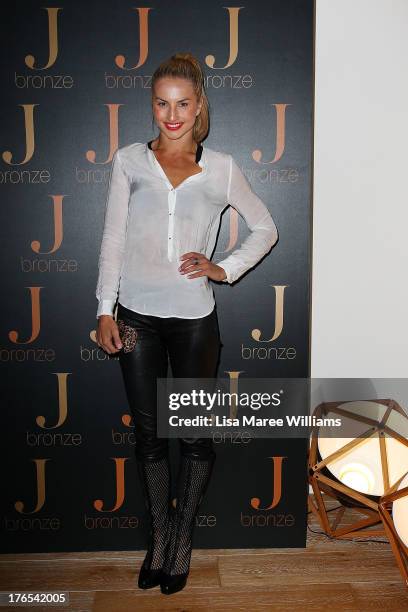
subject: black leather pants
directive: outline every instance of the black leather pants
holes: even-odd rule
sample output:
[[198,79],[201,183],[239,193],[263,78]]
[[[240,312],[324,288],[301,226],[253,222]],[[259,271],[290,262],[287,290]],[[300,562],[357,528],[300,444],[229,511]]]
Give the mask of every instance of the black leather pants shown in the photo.
[[[216,376],[220,344],[217,314],[215,308],[210,315],[197,319],[165,318],[141,314],[128,309],[118,303],[117,323],[122,322],[136,330],[137,336],[135,345],[133,336],[128,346],[129,352],[120,351],[119,360],[125,385],[126,393],[135,428],[135,457],[142,460],[160,459],[168,454],[168,438],[157,438],[157,395],[156,378],[166,378],[169,359],[173,376],[177,378],[212,378]],[[212,438],[179,438],[180,450],[182,455],[194,458],[207,458],[214,453]],[[128,329],[130,336],[133,331]]]

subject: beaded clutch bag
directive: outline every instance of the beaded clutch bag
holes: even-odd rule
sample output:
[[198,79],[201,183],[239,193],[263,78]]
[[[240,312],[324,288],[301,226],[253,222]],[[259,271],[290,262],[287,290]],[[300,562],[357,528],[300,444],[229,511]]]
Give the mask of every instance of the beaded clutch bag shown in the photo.
[[119,333],[120,338],[123,346],[123,351],[126,353],[131,352],[134,348],[136,344],[137,340],[137,330],[133,327],[125,323],[122,319],[118,319],[117,322]]

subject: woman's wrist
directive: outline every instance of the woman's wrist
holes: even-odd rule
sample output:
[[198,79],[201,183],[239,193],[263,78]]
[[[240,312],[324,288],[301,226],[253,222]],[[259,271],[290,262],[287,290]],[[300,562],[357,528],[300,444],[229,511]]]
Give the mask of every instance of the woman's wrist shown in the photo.
[[222,281],[223,281],[227,278],[227,274],[225,270],[222,266],[218,265],[217,266],[222,272],[222,274],[219,280]]
[[104,314],[102,315],[98,315],[100,316],[96,317],[98,320],[99,322],[99,320],[108,319],[113,319],[113,315],[110,315]]

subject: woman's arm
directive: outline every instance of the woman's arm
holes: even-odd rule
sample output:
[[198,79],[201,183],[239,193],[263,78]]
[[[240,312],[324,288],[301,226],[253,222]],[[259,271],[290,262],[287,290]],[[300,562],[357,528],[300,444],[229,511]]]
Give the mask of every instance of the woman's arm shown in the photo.
[[244,218],[251,233],[243,242],[239,248],[235,250],[227,257],[216,264],[225,270],[226,276],[223,282],[232,283],[253,266],[267,253],[278,240],[278,230],[268,210],[263,202],[252,190],[247,179],[238,166],[232,156],[230,156],[229,180],[227,194],[227,202],[237,210],[240,215]]
[[129,180],[123,169],[118,149],[113,156],[106,204],[105,208],[104,227],[98,264],[99,272],[96,290],[96,296],[99,301],[97,313],[97,318],[103,314],[112,315],[117,296],[125,245],[130,191]]

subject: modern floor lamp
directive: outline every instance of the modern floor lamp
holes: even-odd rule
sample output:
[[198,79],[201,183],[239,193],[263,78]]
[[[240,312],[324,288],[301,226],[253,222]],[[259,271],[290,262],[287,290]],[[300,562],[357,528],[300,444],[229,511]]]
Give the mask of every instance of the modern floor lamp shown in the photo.
[[[328,426],[316,426],[312,428],[309,455],[309,481],[314,495],[309,497],[309,507],[317,517],[322,528],[329,536],[336,538],[348,538],[381,536],[385,534],[379,510],[380,497],[392,491],[394,487],[408,471],[408,417],[396,401],[389,399],[331,402],[319,404],[313,412],[316,419],[341,418],[342,427]],[[329,517],[326,499],[331,498],[341,503],[338,509]],[[352,509],[363,516],[346,524],[347,509]],[[381,528],[372,528],[379,524]]]

